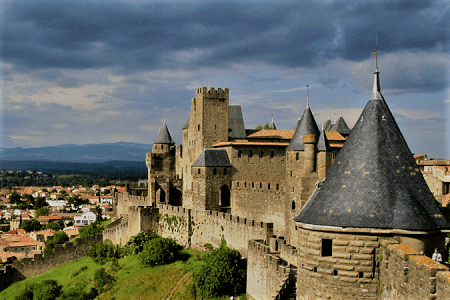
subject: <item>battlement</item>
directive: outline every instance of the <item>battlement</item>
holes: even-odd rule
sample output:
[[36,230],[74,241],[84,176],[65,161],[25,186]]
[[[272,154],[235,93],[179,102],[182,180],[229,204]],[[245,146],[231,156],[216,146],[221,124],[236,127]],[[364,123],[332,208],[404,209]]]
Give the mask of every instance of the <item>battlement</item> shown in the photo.
[[208,87],[201,87],[196,89],[196,95],[203,95],[209,97],[221,97],[221,98],[230,96],[229,95],[229,89],[227,88],[224,89],[220,88],[215,89],[214,87],[206,88]]
[[263,191],[266,192],[277,193],[281,193],[281,185],[280,183],[268,182],[262,182],[250,181],[252,182],[244,181],[232,181],[232,185],[233,189],[238,190],[255,190],[259,192]]

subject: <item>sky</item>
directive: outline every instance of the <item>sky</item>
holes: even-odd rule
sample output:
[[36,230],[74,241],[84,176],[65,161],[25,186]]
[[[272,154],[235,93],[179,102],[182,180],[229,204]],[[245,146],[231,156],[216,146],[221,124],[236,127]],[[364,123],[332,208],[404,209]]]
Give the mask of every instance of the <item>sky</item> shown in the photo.
[[308,84],[311,109],[319,126],[329,118],[335,121],[341,114],[351,128],[371,96],[375,63],[372,52],[377,48],[382,93],[413,153],[428,153],[431,157],[450,158],[450,102],[449,87],[450,45],[450,3],[444,0],[430,1],[267,1],[104,1],[16,1],[5,0],[0,3],[0,96],[0,147],[37,147],[67,144],[109,143],[122,141],[152,144],[165,120],[175,143],[182,144],[182,129],[189,116],[190,104],[197,87],[230,88],[230,104],[241,104],[246,129],[271,122],[272,115],[278,129],[293,129],[305,108]]

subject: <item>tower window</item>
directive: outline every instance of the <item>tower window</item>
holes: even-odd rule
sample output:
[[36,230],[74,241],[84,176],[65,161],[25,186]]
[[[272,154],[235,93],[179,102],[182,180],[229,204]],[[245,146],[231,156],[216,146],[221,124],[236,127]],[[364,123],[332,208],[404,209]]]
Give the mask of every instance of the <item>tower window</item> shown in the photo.
[[248,157],[251,158],[253,156],[253,152],[254,151],[250,150],[249,151]]
[[292,177],[292,169],[290,172],[290,177]]
[[198,174],[201,174],[201,171],[202,170],[198,169]]
[[270,153],[270,158],[273,158],[274,156],[274,152],[272,149]]
[[198,131],[200,131],[200,125],[198,125]]
[[276,184],[276,190],[279,190],[279,184]]
[[322,257],[332,256],[332,239],[322,239]]
[[213,170],[213,175],[216,175],[217,171],[217,169],[215,167]]
[[238,158],[242,157],[242,151],[240,150],[239,149],[237,154]]
[[292,210],[295,210],[295,201],[292,201],[291,207],[292,205]]
[[268,189],[270,189],[270,183],[268,183]]
[[296,153],[296,159],[298,162],[299,158],[299,153]]
[[225,167],[223,173],[225,176],[227,173],[227,169]]
[[262,150],[260,153],[260,158],[263,158],[264,152]]

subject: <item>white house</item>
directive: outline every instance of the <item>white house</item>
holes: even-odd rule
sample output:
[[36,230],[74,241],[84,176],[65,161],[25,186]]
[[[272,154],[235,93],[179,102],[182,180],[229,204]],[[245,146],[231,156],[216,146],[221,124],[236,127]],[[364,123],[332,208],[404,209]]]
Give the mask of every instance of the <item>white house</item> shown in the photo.
[[74,219],[75,225],[83,226],[84,225],[89,225],[94,222],[95,222],[97,218],[95,213],[91,212],[86,212],[79,216],[74,216]]

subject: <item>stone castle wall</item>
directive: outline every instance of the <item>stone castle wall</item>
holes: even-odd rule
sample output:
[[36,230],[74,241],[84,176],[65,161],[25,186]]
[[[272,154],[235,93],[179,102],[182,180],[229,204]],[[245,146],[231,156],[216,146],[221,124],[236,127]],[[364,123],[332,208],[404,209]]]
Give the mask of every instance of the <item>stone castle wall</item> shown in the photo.
[[281,183],[277,182],[245,181],[232,181],[231,202],[232,214],[239,215],[243,215],[254,220],[260,220],[267,223],[274,223],[274,234],[279,235],[285,235],[285,230],[286,226],[285,221],[285,208],[286,210],[285,197]]
[[247,283],[247,299],[280,299],[281,295],[286,291],[290,280],[293,280],[295,270],[291,265],[291,267],[283,260],[275,254],[271,253],[270,247],[265,245],[263,240],[249,240],[248,245]]
[[381,253],[378,258],[379,262],[380,276],[380,281],[379,298],[383,300],[406,299],[412,300],[427,299],[448,299],[450,294],[450,275],[449,268],[444,265],[437,262],[426,256],[422,255],[403,244],[399,244],[393,240],[382,241]]
[[76,239],[75,242],[68,242],[63,245],[56,244],[54,249],[49,251],[45,251],[44,255],[40,254],[35,254],[33,258],[26,258],[1,264],[0,271],[0,290],[4,289],[14,282],[20,281],[43,273],[77,259],[87,256],[89,250],[91,246],[100,242],[104,239],[101,233],[96,236],[89,236],[85,238]]

